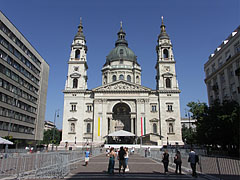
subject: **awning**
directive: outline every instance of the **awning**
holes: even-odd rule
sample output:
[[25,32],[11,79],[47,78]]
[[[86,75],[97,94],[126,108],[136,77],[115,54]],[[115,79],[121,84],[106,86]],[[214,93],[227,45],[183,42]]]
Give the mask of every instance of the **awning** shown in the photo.
[[12,145],[14,143],[10,141],[0,137],[0,144],[5,144]]
[[124,136],[136,136],[136,135],[130,132],[122,130],[119,130],[121,131],[117,131],[109,134],[106,136],[113,136],[117,137]]

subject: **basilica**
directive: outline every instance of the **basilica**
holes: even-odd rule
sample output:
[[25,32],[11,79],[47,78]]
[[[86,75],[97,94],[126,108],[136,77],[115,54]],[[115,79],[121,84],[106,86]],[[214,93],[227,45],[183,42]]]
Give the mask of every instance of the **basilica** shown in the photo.
[[[88,68],[87,61],[87,50],[86,39],[83,32],[83,26],[81,21],[71,47],[71,52],[68,64],[68,73],[64,91],[64,101],[63,124],[62,137],[61,146],[81,147],[85,145],[102,145],[108,142],[108,135],[120,131],[133,134],[136,138],[140,137],[144,139],[148,137],[148,144],[156,145],[160,146],[169,144],[174,145],[183,145],[181,131],[179,94],[180,94],[178,83],[176,78],[175,63],[171,41],[162,18],[161,31],[157,39],[156,52],[156,90],[143,86],[141,82],[141,67],[134,52],[129,48],[129,44],[125,37],[126,33],[121,24],[114,47],[107,56],[102,69],[102,85],[90,90],[87,87],[87,72]],[[137,143],[136,140],[131,143]],[[115,140],[114,136],[111,140]]]

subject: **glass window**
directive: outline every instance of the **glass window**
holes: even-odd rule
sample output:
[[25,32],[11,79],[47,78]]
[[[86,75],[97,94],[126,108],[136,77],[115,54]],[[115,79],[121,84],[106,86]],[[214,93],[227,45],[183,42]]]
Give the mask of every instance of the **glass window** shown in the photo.
[[112,79],[113,82],[116,81],[116,75],[114,75],[113,74]]
[[130,82],[131,82],[131,76],[129,74],[127,77],[127,81]]
[[89,123],[87,123],[87,133],[90,133],[91,131],[91,124]]
[[124,75],[121,74],[119,77],[119,80],[124,80]]
[[157,126],[155,122],[153,125],[153,133],[157,133]]

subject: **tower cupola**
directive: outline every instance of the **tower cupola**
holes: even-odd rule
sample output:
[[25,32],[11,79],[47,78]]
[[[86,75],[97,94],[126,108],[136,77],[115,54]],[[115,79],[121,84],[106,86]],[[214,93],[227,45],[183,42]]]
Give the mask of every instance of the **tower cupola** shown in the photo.
[[74,38],[74,40],[80,39],[85,40],[85,35],[84,37],[83,30],[82,19],[80,16],[80,23],[78,27],[78,31]]
[[162,23],[160,27],[161,27],[161,32],[159,36],[157,37],[160,39],[169,39],[169,37],[167,33],[166,32],[166,26],[164,24],[163,20],[163,16],[160,18],[162,19]]

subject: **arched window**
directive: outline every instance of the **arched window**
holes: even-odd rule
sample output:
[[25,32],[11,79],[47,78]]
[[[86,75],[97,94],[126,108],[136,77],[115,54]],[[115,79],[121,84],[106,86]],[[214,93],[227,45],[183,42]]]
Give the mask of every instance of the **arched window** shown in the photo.
[[171,88],[171,79],[170,78],[166,78],[166,88]]
[[107,82],[107,76],[104,76],[104,84],[108,83]]
[[113,82],[116,81],[116,75],[114,75],[113,74],[112,79]]
[[164,48],[163,53],[164,58],[168,58],[169,56],[168,50],[166,48],[165,50]]
[[123,49],[120,49],[120,54],[123,54]]
[[89,123],[87,123],[87,133],[90,133],[91,131],[91,124]]
[[173,127],[173,123],[169,123],[169,133],[173,133],[174,132]]
[[75,132],[75,124],[73,123],[71,123],[70,131],[73,132]]
[[153,125],[153,133],[157,133],[157,126],[155,122]]
[[73,88],[77,88],[78,86],[78,80],[79,79],[75,78],[73,80]]
[[139,83],[139,76],[136,76],[136,83]]
[[78,59],[80,58],[80,50],[76,50],[75,53],[75,58]]
[[124,80],[124,76],[122,74],[119,76],[119,80]]
[[127,77],[127,81],[130,82],[131,82],[131,76],[129,74]]

